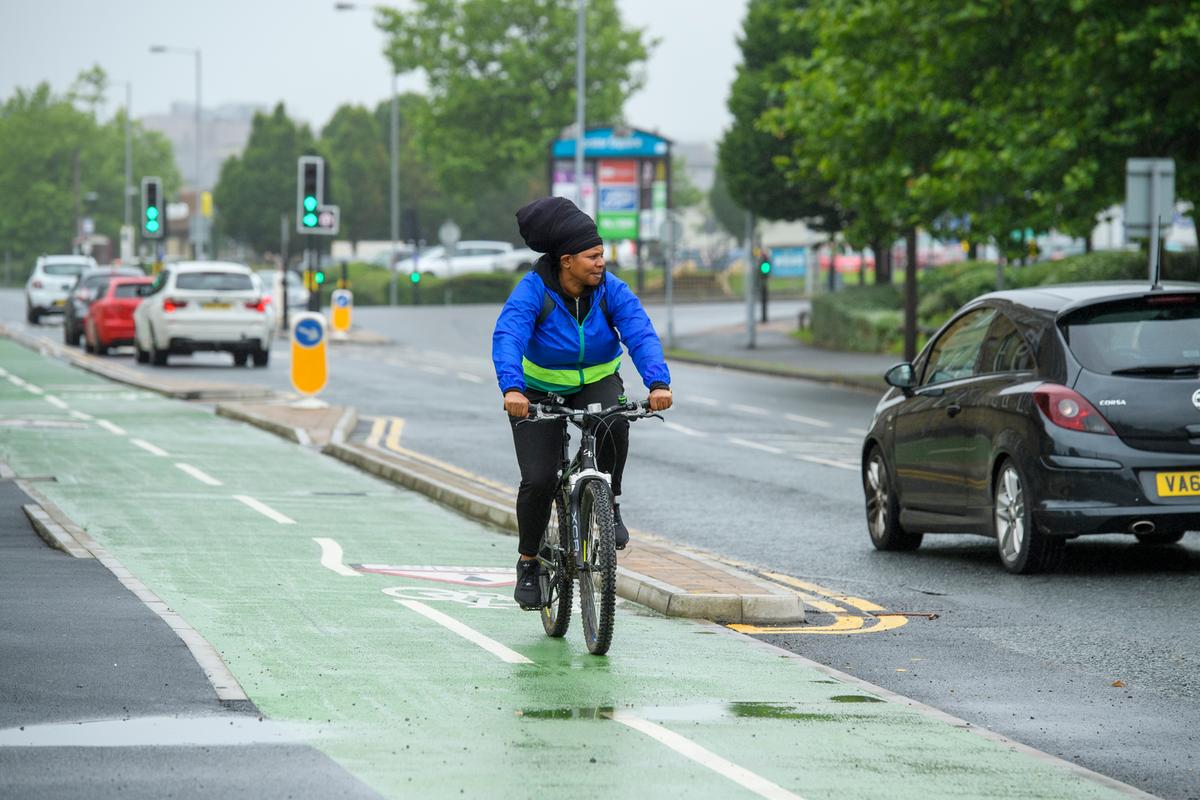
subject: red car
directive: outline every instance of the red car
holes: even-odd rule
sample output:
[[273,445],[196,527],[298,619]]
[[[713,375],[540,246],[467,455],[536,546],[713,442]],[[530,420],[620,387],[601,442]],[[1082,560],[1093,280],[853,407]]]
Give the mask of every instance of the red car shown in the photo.
[[133,312],[142,299],[138,292],[139,287],[151,284],[153,279],[147,276],[135,277],[118,277],[109,282],[106,289],[89,307],[84,322],[85,350],[104,356],[111,347],[134,344],[134,329]]

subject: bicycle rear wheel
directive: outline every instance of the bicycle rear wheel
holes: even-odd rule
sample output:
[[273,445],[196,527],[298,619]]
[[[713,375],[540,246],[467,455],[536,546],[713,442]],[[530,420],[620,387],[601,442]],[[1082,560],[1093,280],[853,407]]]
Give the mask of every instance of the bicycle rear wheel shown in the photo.
[[584,565],[577,573],[580,590],[580,603],[585,642],[590,653],[597,655],[604,655],[610,648],[614,627],[616,588],[616,564],[615,531],[611,488],[602,480],[590,480],[585,484],[581,498],[581,525],[584,550]]
[[570,624],[575,566],[571,545],[569,519],[562,494],[558,493],[555,502],[555,518],[550,520],[544,533],[540,551],[542,593],[544,604],[541,610],[541,617],[546,634],[553,637],[564,637]]

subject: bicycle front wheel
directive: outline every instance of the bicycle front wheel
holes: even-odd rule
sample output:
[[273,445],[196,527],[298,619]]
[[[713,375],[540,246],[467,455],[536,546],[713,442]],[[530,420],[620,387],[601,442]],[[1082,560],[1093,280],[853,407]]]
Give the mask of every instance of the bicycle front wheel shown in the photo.
[[605,655],[611,644],[615,619],[616,567],[615,531],[611,490],[606,482],[592,479],[585,484],[581,498],[581,524],[583,543],[583,565],[578,571],[578,581],[580,589],[580,604],[585,642],[590,653],[597,655]]
[[542,591],[544,605],[541,610],[541,617],[546,634],[553,637],[563,637],[569,626],[572,607],[574,573],[575,569],[574,558],[571,551],[570,526],[568,514],[561,492],[556,497],[554,519],[550,520],[544,533],[540,551]]

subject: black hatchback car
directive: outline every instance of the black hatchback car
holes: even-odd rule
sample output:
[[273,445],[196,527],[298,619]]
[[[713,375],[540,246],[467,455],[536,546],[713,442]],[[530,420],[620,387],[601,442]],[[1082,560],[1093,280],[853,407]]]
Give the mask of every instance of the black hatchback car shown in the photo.
[[934,336],[913,363],[897,364],[885,376],[891,388],[879,402],[863,448],[863,477],[869,533],[877,549],[915,550],[926,533],[976,533],[996,538],[1001,560],[1010,572],[1027,573],[1054,568],[1061,561],[1067,540],[1085,534],[1128,533],[1147,543],[1177,543],[1188,530],[1200,530],[1200,284],[1168,284],[1158,289],[1125,282],[1050,286],[985,294],[965,306]]

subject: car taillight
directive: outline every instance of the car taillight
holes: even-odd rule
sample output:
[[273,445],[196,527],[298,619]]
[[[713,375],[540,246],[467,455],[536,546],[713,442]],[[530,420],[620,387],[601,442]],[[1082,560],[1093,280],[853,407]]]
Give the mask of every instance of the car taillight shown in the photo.
[[255,302],[246,302],[245,304],[246,308],[262,313],[265,312],[270,302],[270,297],[264,297]]
[[1072,430],[1109,435],[1116,435],[1110,425],[1082,395],[1067,387],[1054,384],[1044,384],[1034,390],[1033,395],[1036,403],[1046,417],[1055,425]]
[[187,301],[168,298],[163,300],[163,308],[164,312],[169,313],[181,308],[187,307]]
[[32,288],[37,289],[42,289],[43,285],[42,281],[38,280],[34,280],[31,285]]

